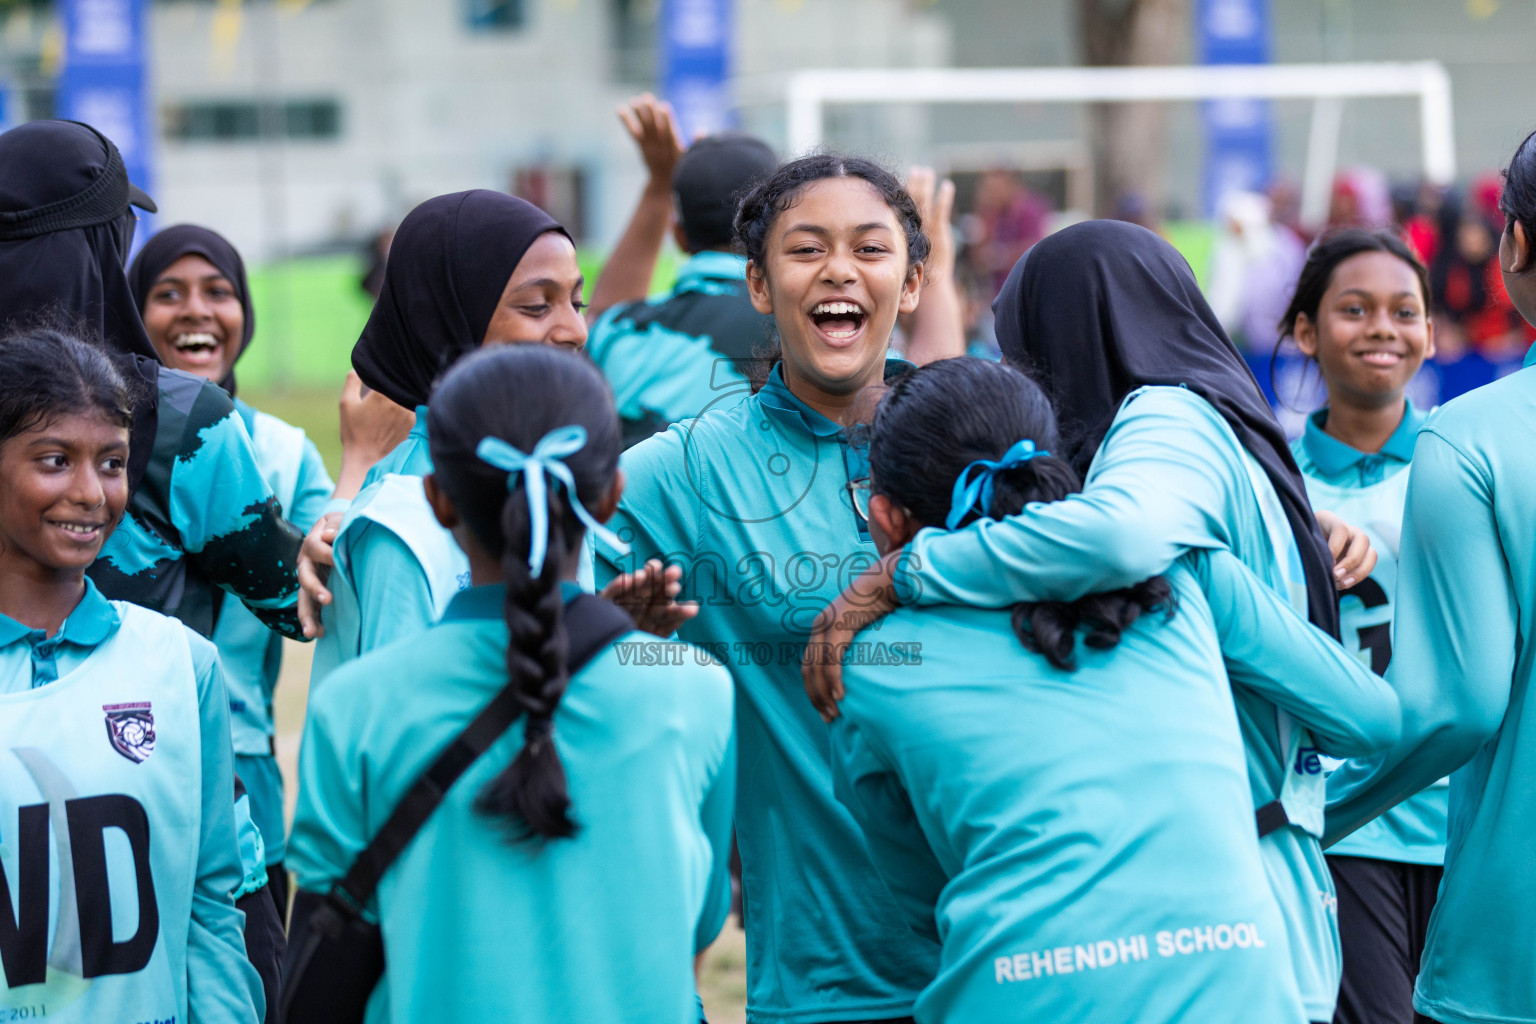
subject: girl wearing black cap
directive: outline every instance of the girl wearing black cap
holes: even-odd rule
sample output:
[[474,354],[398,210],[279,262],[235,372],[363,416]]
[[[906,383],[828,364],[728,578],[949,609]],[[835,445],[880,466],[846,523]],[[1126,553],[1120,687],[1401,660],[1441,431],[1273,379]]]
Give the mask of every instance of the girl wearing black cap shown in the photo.
[[241,600],[260,621],[288,636],[298,637],[296,559],[300,536],[283,518],[231,399],[217,387],[180,371],[162,368],[141,321],[124,269],[136,221],[129,202],[153,205],[130,185],[121,158],[109,139],[84,124],[40,120],[0,134],[0,311],[13,323],[49,317],[79,318],[81,328],[106,342],[137,389],[129,473],[133,491],[128,513],[90,572],[105,594],[178,617],[203,635],[211,635],[224,591]]

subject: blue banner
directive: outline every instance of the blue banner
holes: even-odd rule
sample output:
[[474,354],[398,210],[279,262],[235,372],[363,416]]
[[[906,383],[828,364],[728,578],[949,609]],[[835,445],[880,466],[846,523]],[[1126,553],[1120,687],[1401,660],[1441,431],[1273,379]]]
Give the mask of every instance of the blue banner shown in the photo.
[[[1231,98],[1208,101],[1203,106],[1206,147],[1204,178],[1205,209],[1207,216],[1215,216],[1223,196],[1233,191],[1264,191],[1272,178],[1273,132],[1271,105],[1265,99]],[[1203,64],[1258,64],[1270,61],[1270,33],[1268,0],[1199,0],[1196,9],[1197,51]]]
[[13,119],[17,116],[13,108],[16,102],[14,91],[10,83],[4,79],[0,79],[0,133],[14,126]]
[[728,85],[733,29],[733,0],[664,0],[659,22],[662,75],[661,90],[664,97],[673,105],[685,143],[700,134],[708,134],[733,126],[734,118]]
[[[131,181],[153,196],[155,126],[146,83],[146,0],[59,0],[65,36],[63,66],[58,83],[56,107],[58,117],[88,123],[112,140],[121,152]],[[148,238],[148,232],[140,229],[138,239]]]

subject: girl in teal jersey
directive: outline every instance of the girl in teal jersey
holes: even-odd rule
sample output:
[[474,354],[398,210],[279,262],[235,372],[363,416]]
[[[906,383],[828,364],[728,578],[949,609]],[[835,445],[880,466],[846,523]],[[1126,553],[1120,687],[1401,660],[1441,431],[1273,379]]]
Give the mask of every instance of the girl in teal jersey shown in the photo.
[[166,1020],[256,1024],[265,1009],[261,981],[246,959],[241,916],[231,895],[243,876],[236,835],[228,699],[214,646],[180,622],[125,602],[107,601],[85,574],[127,508],[131,405],[124,379],[101,350],[54,331],[34,330],[0,339],[0,972],[0,1017],[71,1022]]
[[[903,609],[857,640],[848,666],[849,694],[832,735],[838,794],[861,822],[882,875],[919,930],[942,938],[943,966],[916,1006],[922,1022],[1294,1020],[1304,1019],[1280,916],[1267,882],[1253,823],[1243,746],[1222,661],[1222,644],[1249,651],[1253,634],[1269,636],[1278,655],[1232,662],[1232,680],[1243,711],[1270,699],[1296,713],[1331,750],[1379,747],[1395,735],[1396,705],[1386,685],[1321,636],[1227,552],[1194,552],[1161,577],[1071,603],[1026,603],[995,611],[954,605]],[[1011,367],[975,360],[950,360],[918,371],[896,383],[876,414],[871,452],[869,520],[881,552],[897,549],[922,527],[950,529],[1064,497],[1080,485],[1075,471],[1060,458],[1053,414],[1041,389]],[[889,645],[920,654],[921,668],[869,656],[866,649]]]
[[[335,488],[315,446],[300,429],[256,409],[236,396],[235,364],[249,349],[255,330],[254,308],[243,261],[235,248],[215,231],[195,225],[178,225],[161,230],[148,241],[128,269],[129,286],[154,350],[166,366],[212,381],[227,390],[253,444],[258,464],[286,519],[303,532],[310,529],[334,495],[352,497],[361,479],[355,472],[345,490]],[[281,912],[286,916],[286,876],[281,867],[284,851],[284,809],[281,778],[273,752],[272,699],[282,660],[282,639],[240,604],[224,602],[213,633],[230,690],[237,770],[249,794],[251,814],[262,835],[269,878]],[[351,403],[349,410],[363,410],[362,421],[350,423],[353,435],[365,439],[389,435],[400,410],[376,395],[371,402]],[[354,460],[368,455],[355,444],[347,446]],[[370,463],[388,451],[376,449]]]
[[[924,531],[911,543],[904,601],[1004,608],[1020,601],[1074,600],[1088,593],[1127,586],[1165,570],[1187,549],[1226,548],[1316,625],[1337,634],[1335,582],[1350,586],[1372,555],[1334,567],[1282,432],[1246,366],[1206,305],[1187,263],[1166,241],[1135,225],[1097,220],[1068,227],[1038,244],[1019,262],[994,307],[1004,359],[1037,374],[1058,407],[1070,459],[1088,478],[1082,494],[952,532]],[[1324,802],[1322,767],[1311,738],[1288,712],[1271,710],[1243,720],[1261,847],[1286,922],[1298,983],[1311,1021],[1333,1017],[1339,969],[1333,887],[1319,844]],[[813,639],[839,646],[851,637],[850,623],[868,622],[892,607],[898,556],[892,555],[852,585],[824,616]],[[806,688],[825,716],[836,715],[836,659],[806,659]],[[1338,527],[1330,539],[1336,547],[1370,548],[1360,533]]]
[[[1528,1024],[1536,1019],[1536,973],[1531,970],[1530,936],[1536,935],[1536,881],[1532,877],[1530,837],[1536,833],[1536,708],[1529,691],[1536,672],[1536,545],[1536,372],[1528,355],[1525,369],[1447,403],[1428,418],[1418,437],[1406,499],[1389,679],[1403,701],[1403,741],[1380,759],[1344,764],[1329,779],[1328,838],[1339,839],[1451,770],[1444,876],[1431,918],[1414,993],[1415,1011],[1442,1024]],[[1508,293],[1525,319],[1536,323],[1536,138],[1534,134],[1521,143],[1508,168],[1501,203],[1506,219],[1498,257]]]
[[799,693],[798,662],[815,613],[840,587],[877,559],[873,542],[850,502],[848,482],[865,474],[865,422],[888,372],[887,347],[898,314],[916,308],[928,245],[915,204],[892,176],[869,161],[819,155],[785,164],[744,199],[737,213],[737,234],[747,256],[749,292],[757,309],[774,317],[783,353],[760,391],[723,391],[713,408],[627,450],[623,462],[630,484],[613,525],[634,548],[630,557],[598,543],[599,573],[615,574],[654,556],[683,567],[681,599],[698,602],[698,615],[677,631],[727,663],[736,683],[742,773],[736,821],[747,935],[748,1020],[756,1022],[903,1020],[938,965],[937,945],[909,930],[872,866],[862,834],[832,793],[826,727]]
[[[367,1006],[369,1022],[576,1021],[606,1024],[697,1021],[690,961],[718,932],[729,905],[727,866],[734,758],[729,677],[699,651],[632,631],[568,677],[565,609],[573,597],[584,532],[611,514],[624,485],[617,467],[620,431],[612,395],[590,362],[541,346],[517,346],[468,356],[433,391],[429,423],[434,472],[425,483],[433,511],[467,554],[473,585],[453,597],[441,622],[413,637],[370,653],[339,669],[311,699],[301,762],[302,787],[289,854],[300,886],[294,913],[295,950],[310,914],[381,828],[424,769],[509,682],[516,688],[519,717],[453,786],[385,875],[370,912],[381,925],[386,969]],[[312,1009],[295,1003],[295,1020]]]
[[582,277],[571,240],[559,224],[532,204],[502,193],[478,190],[435,197],[412,210],[396,232],[381,294],[354,350],[353,361],[364,385],[415,413],[416,423],[405,440],[369,472],[363,491],[339,521],[322,638],[316,649],[314,683],[338,666],[376,647],[427,628],[468,580],[468,566],[446,531],[435,525],[419,482],[431,469],[426,426],[427,397],[436,379],[458,359],[483,345],[527,340],[578,348],[586,341],[586,326],[581,314]]
[[[1379,560],[1372,574],[1341,594],[1341,631],[1345,644],[1376,673],[1385,674],[1392,654],[1391,635],[1399,537],[1414,442],[1425,417],[1405,397],[1405,388],[1434,348],[1426,271],[1402,240],[1387,232],[1347,229],[1322,238],[1309,253],[1280,329],[1318,366],[1328,391],[1328,405],[1308,417],[1304,435],[1291,445],[1315,507],[1335,512],[1370,531]],[[1337,891],[1343,970],[1336,1024],[1412,1024],[1412,988],[1444,860],[1447,784],[1443,781],[1404,802],[1328,850],[1328,861]]]
[[[415,413],[415,425],[405,440],[369,471],[362,491],[344,515],[335,517],[334,555],[323,541],[326,523],[317,525],[305,549],[336,563],[328,587],[304,570],[301,575],[325,609],[323,629],[311,621],[312,633],[322,637],[315,654],[312,684],[360,654],[428,628],[470,578],[464,554],[430,515],[420,481],[432,469],[427,432],[427,397],[436,380],[461,357],[482,347],[527,342],[579,350],[587,338],[582,299],[583,281],[573,243],[561,225],[531,203],[498,192],[475,190],[436,197],[413,209],[394,235],[382,293],[353,351],[353,364],[365,385]],[[659,566],[649,567],[614,589],[611,596],[643,594],[666,605],[666,580]],[[643,600],[626,604],[646,628],[669,634],[675,625],[670,613],[652,618]]]

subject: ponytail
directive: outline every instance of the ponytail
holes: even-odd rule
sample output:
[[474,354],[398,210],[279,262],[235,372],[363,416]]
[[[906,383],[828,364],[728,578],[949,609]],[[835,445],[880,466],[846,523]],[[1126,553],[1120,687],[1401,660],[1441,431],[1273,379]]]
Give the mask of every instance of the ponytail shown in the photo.
[[587,360],[549,347],[528,345],[483,350],[461,360],[442,380],[430,400],[428,431],[436,477],[471,533],[490,551],[499,551],[505,584],[503,612],[508,632],[506,670],[524,720],[522,744],[510,764],[480,790],[475,805],[479,812],[511,822],[525,840],[567,839],[578,832],[565,769],[555,744],[555,716],[570,681],[568,635],[563,618],[562,571],[580,545],[585,528],[606,533],[587,512],[585,503],[598,503],[612,487],[618,461],[619,427],[612,396],[599,372]]

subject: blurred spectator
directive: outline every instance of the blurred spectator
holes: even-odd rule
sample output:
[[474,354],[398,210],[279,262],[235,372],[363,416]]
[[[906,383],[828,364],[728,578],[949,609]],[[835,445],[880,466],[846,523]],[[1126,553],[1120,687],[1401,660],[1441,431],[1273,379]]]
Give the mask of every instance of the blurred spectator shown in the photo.
[[1427,266],[1433,263],[1437,255],[1440,241],[1439,216],[1445,200],[1445,189],[1426,181],[1418,185],[1411,211],[1401,220],[1404,236],[1421,261]]
[[376,234],[365,249],[364,257],[367,262],[367,267],[360,283],[363,290],[377,300],[384,281],[384,270],[394,233],[394,228],[386,228]]
[[[1497,260],[1498,240],[1503,220],[1490,217],[1488,182],[1479,180],[1465,201],[1449,195],[1442,202],[1439,218],[1439,239],[1430,268],[1432,305],[1442,362],[1454,362],[1466,348],[1496,359],[1512,352],[1526,341],[1529,332],[1505,291]],[[1492,209],[1497,210],[1497,182],[1492,189]]]
[[1050,205],[1027,187],[1015,173],[1004,169],[993,169],[983,174],[978,182],[968,241],[971,268],[990,296],[995,296],[1019,258],[1049,231]]
[[1251,351],[1268,353],[1279,341],[1277,324],[1284,313],[1305,257],[1305,244],[1292,230],[1273,221],[1271,201],[1265,196],[1250,192],[1233,192],[1224,197],[1218,217],[1216,242],[1211,265],[1211,282],[1206,290],[1209,303],[1224,327],[1240,345]]
[[1374,168],[1361,166],[1344,169],[1336,176],[1331,197],[1327,225],[1328,229],[1349,226],[1372,228],[1387,228],[1393,223],[1390,187],[1385,174]]
[[1157,218],[1153,215],[1145,196],[1138,192],[1126,192],[1117,197],[1110,219],[1133,223],[1161,234],[1161,227]]

